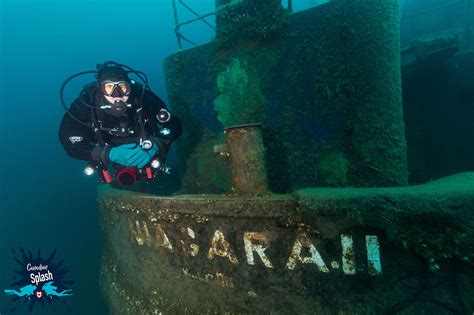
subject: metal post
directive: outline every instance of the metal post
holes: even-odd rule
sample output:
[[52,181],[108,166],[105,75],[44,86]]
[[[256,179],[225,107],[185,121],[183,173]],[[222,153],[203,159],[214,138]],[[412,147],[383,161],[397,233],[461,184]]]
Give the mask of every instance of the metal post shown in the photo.
[[260,124],[250,124],[225,128],[223,132],[227,135],[226,154],[232,173],[232,192],[237,195],[264,195],[268,193],[267,175],[265,167],[264,148],[260,127]]
[[179,32],[178,25],[179,25],[177,9],[176,4],[176,0],[172,0],[173,9],[174,13],[175,25],[175,32],[177,37],[177,41],[179,49],[180,50],[182,49],[181,36]]

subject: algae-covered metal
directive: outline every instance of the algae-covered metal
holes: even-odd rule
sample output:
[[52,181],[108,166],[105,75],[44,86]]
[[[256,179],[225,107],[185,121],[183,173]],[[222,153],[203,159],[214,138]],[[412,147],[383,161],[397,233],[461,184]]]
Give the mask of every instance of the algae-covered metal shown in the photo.
[[474,219],[474,174],[466,173],[418,186],[394,188],[352,189],[305,189],[290,195],[268,195],[264,197],[244,197],[217,195],[187,195],[163,197],[120,191],[104,187],[99,192],[103,227],[106,238],[106,249],[102,270],[103,287],[113,312],[119,314],[188,313],[262,313],[286,311],[290,313],[328,313],[347,312],[359,314],[396,312],[401,309],[413,315],[421,308],[441,312],[449,308],[462,314],[462,309],[474,309],[473,295],[460,294],[474,289],[472,238],[474,234],[471,223]]
[[[207,156],[206,150],[212,151],[212,145],[222,134],[224,127],[261,122],[269,184],[271,191],[284,192],[308,186],[389,186],[406,185],[408,179],[405,135],[401,97],[399,11],[398,0],[334,1],[294,14],[283,11],[279,0],[249,0],[245,1],[221,1],[236,4],[216,14],[217,36],[214,42],[171,55],[165,61],[164,67],[170,104],[178,116],[185,117],[182,127],[193,132],[183,134],[178,146],[182,174],[183,193],[221,192],[226,180],[222,175],[227,169],[217,167],[212,171],[194,161]],[[219,165],[219,157],[207,157],[214,165]]]

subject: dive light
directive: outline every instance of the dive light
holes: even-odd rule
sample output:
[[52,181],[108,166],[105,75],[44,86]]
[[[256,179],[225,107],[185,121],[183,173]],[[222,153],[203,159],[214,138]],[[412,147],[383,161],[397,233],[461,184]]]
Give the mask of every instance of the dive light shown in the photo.
[[161,165],[160,161],[157,159],[153,159],[150,164],[152,168],[157,169],[159,169]]
[[85,167],[84,171],[85,175],[90,176],[92,176],[95,172],[95,168],[91,165],[87,165],[89,166]]

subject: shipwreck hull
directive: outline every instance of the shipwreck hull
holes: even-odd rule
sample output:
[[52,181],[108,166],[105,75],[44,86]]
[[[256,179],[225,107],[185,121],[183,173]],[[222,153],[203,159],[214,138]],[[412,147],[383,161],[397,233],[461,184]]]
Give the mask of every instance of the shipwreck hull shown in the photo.
[[464,313],[474,309],[472,249],[474,206],[474,173],[463,173],[419,186],[392,188],[331,188],[302,189],[291,195],[270,195],[262,197],[241,197],[222,195],[186,195],[163,197],[119,191],[105,187],[100,188],[99,195],[106,246],[102,267],[102,285],[113,314],[204,313],[364,313],[420,313],[420,309],[427,312]]

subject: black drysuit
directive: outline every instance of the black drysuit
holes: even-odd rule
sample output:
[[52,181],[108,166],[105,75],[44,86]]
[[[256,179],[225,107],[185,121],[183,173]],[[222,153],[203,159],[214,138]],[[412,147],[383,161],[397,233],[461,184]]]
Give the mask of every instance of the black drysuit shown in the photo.
[[[142,86],[136,83],[131,85],[132,89],[127,103],[132,103],[132,107],[127,109],[127,115],[123,117],[117,117],[109,114],[98,106],[105,103],[103,96],[97,92],[97,88],[92,85],[82,91],[80,95],[71,105],[70,112],[81,121],[90,124],[94,121],[103,128],[110,129],[96,132],[91,128],[83,125],[76,121],[66,113],[62,120],[59,132],[59,138],[67,153],[74,158],[91,162],[101,162],[105,164],[110,164],[109,153],[112,147],[128,143],[140,143],[140,128],[137,111],[142,90]],[[142,120],[146,134],[143,140],[151,140],[158,145],[161,159],[164,160],[169,147],[182,133],[181,119],[171,114],[169,121],[165,122],[159,122],[157,116],[161,109],[167,110],[165,103],[149,89],[145,89],[143,100]],[[93,109],[83,104],[83,102],[90,105],[97,106],[97,109]]]

